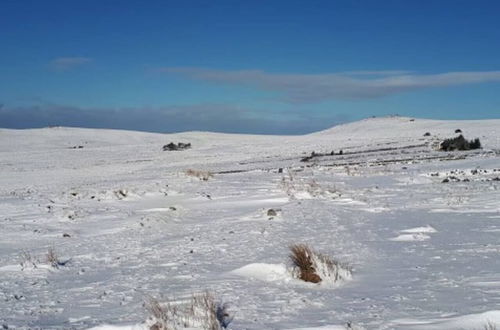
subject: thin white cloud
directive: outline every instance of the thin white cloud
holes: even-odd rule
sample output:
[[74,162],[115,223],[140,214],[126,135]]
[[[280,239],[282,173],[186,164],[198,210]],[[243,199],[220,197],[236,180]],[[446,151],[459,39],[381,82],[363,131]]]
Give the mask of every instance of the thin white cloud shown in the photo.
[[54,69],[60,71],[65,71],[73,69],[77,67],[88,63],[92,61],[92,59],[87,57],[61,57],[53,59],[50,63],[50,66]]
[[266,91],[275,91],[281,93],[285,101],[293,103],[312,103],[336,99],[360,99],[381,97],[398,93],[422,89],[492,82],[500,82],[500,71],[466,72],[453,72],[434,74],[417,74],[406,71],[360,71],[326,74],[286,74],[270,73],[259,70],[225,71],[191,67],[168,67],[160,69],[160,72],[180,74],[188,78],[224,84],[247,86]]
[[343,75],[360,76],[381,76],[402,75],[409,74],[413,73],[413,71],[403,70],[358,70],[354,71],[347,71],[339,73],[339,74]]

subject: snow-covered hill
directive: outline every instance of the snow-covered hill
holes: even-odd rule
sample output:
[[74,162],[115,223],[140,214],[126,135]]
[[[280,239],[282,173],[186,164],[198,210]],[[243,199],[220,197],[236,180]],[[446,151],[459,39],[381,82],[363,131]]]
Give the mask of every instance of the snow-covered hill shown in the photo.
[[[500,320],[500,202],[500,120],[444,121],[391,117],[366,119],[305,136],[264,136],[194,132],[163,134],[58,127],[28,130],[0,130],[0,326],[18,329],[85,329],[104,325],[143,328],[148,315],[143,305],[151,296],[162,302],[184,300],[207,289],[220,301],[228,302],[234,319],[229,329],[342,329],[349,323],[356,329],[481,329]],[[352,278],[333,285],[303,283],[289,272],[289,245],[303,243],[352,267]],[[458,128],[467,139],[480,138],[483,150],[443,152],[436,149],[442,139],[456,136]],[[181,151],[162,151],[162,146],[170,142],[191,143],[193,148]],[[44,259],[51,248],[64,264],[54,268]]]

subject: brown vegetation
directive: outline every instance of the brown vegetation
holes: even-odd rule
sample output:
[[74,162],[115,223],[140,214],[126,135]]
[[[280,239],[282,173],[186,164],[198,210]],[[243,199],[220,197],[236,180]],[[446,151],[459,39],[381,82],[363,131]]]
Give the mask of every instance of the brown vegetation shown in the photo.
[[307,282],[318,283],[322,281],[321,277],[317,274],[314,265],[312,257],[314,253],[311,248],[304,244],[299,244],[290,246],[290,253],[289,257],[293,264],[297,269],[299,273],[298,275],[300,279]]

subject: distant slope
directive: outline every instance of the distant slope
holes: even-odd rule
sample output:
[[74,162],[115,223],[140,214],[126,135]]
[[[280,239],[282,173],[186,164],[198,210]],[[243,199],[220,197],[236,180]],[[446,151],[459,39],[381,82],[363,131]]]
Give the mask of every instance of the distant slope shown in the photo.
[[355,139],[359,140],[370,139],[383,139],[420,138],[428,132],[433,136],[444,138],[455,136],[455,130],[460,129],[465,137],[469,139],[479,137],[486,147],[500,147],[500,119],[476,120],[433,120],[394,116],[390,117],[370,118],[351,123],[336,126],[326,130],[311,134],[315,136],[330,136],[345,139]]
[[254,144],[264,149],[285,148],[295,149],[299,145],[341,147],[346,144],[374,141],[381,141],[405,139],[421,139],[425,133],[429,132],[431,137],[446,138],[454,136],[456,129],[460,129],[465,137],[469,139],[479,137],[484,146],[490,148],[500,148],[500,119],[480,120],[434,120],[403,117],[390,117],[370,118],[351,123],[335,126],[326,130],[301,136],[287,136],[265,135],[233,134],[209,132],[189,132],[166,134],[121,130],[57,127],[19,130],[11,129],[0,129],[0,151],[9,151],[27,149],[48,149],[69,148],[76,145],[121,146],[145,144],[159,144],[180,141],[194,142],[198,146],[221,145],[235,147]]

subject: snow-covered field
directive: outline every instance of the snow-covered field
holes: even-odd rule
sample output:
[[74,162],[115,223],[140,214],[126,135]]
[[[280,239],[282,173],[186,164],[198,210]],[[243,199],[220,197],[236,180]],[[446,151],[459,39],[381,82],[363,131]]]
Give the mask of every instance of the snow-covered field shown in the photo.
[[[183,300],[208,290],[220,301],[227,302],[234,319],[229,329],[344,329],[349,322],[352,329],[479,329],[500,324],[500,120],[466,121],[438,121],[391,117],[364,120],[304,136],[258,136],[192,132],[166,135],[124,131],[60,128],[0,131],[0,328],[9,329],[142,329],[148,316],[143,303],[151,296],[162,302]],[[290,276],[289,245],[303,243],[352,267],[352,278],[334,283],[308,284]],[[467,139],[480,138],[483,150],[443,152],[435,150],[440,140],[455,136],[455,130],[460,128]],[[190,142],[193,148],[181,151],[162,151],[162,146],[170,142]],[[53,267],[46,260],[46,253],[52,249],[64,265]],[[184,173],[187,169],[212,172],[207,181]],[[300,161],[313,152],[327,155]],[[276,210],[276,215],[268,215],[268,209]]]

